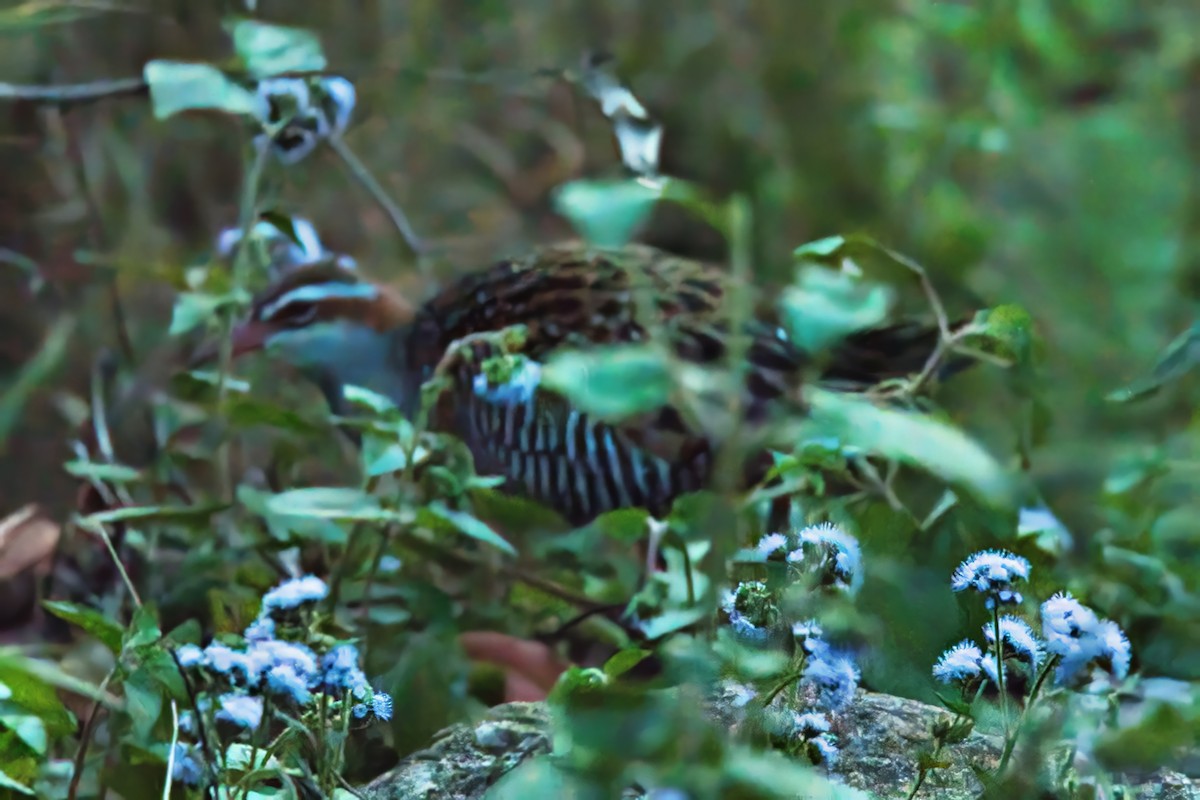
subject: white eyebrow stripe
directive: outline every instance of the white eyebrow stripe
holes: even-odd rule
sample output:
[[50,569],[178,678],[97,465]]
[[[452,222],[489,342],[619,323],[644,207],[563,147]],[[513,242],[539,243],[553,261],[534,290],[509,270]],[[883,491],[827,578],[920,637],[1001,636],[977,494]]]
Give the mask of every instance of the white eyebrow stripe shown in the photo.
[[364,283],[327,283],[323,284],[302,286],[286,293],[262,309],[261,318],[266,319],[275,315],[280,309],[293,302],[317,302],[328,299],[374,299],[377,295],[377,290],[372,285]]

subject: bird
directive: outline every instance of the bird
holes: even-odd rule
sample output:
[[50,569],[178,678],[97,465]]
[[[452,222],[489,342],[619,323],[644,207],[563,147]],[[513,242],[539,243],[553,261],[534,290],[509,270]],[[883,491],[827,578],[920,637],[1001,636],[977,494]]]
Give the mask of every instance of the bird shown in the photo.
[[[678,496],[709,487],[714,479],[715,442],[672,404],[616,423],[588,414],[537,381],[514,381],[517,387],[491,387],[481,371],[493,343],[472,344],[472,357],[458,358],[455,347],[477,335],[524,325],[520,354],[535,367],[562,350],[645,342],[658,330],[680,360],[703,368],[722,364],[730,348],[732,277],[719,265],[682,258],[640,243],[610,249],[569,242],[542,246],[521,257],[504,259],[453,280],[423,303],[415,303],[390,287],[368,280],[357,270],[326,261],[290,269],[259,293],[231,336],[234,358],[261,351],[292,366],[320,388],[335,414],[344,409],[343,387],[352,383],[387,397],[412,420],[420,407],[423,383],[453,359],[452,382],[430,414],[429,428],[459,437],[471,451],[478,473],[503,476],[504,489],[548,506],[574,525],[584,525],[609,510],[634,507],[662,517]],[[768,419],[773,408],[795,397],[805,375],[818,367],[820,383],[855,392],[921,371],[939,342],[939,328],[910,320],[851,333],[821,361],[794,344],[770,302],[760,302],[746,323],[744,417],[752,423]],[[217,348],[211,341],[192,361],[211,359]],[[761,468],[747,467],[747,482],[766,471]]]

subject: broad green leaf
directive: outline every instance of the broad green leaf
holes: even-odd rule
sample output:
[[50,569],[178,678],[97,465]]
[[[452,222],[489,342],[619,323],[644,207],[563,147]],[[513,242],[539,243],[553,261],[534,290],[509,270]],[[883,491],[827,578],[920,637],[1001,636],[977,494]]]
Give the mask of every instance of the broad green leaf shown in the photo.
[[1148,376],[1140,379],[1121,389],[1112,392],[1106,397],[1110,402],[1124,403],[1140,399],[1155,394],[1163,387],[1179,380],[1193,370],[1200,361],[1200,322],[1195,322],[1168,345]]
[[868,452],[924,469],[951,483],[963,485],[985,500],[998,505],[1012,503],[1013,487],[1010,476],[984,448],[954,427],[918,413],[881,408],[864,399],[813,388],[808,393],[812,416],[800,424],[800,439],[833,437]]
[[447,507],[440,501],[434,501],[427,506],[428,510],[438,517],[450,523],[462,533],[483,543],[488,544],[510,555],[517,555],[516,551],[513,546],[509,543],[487,524],[466,512],[454,510]]
[[0,679],[11,693],[11,697],[4,702],[11,707],[18,707],[36,716],[45,723],[50,736],[57,737],[76,733],[76,720],[63,704],[55,687],[74,688],[66,684],[71,681],[58,681],[53,678],[62,674],[60,668],[52,663],[27,658],[17,653],[2,653],[0,657]]
[[651,651],[637,648],[632,648],[619,651],[607,660],[603,667],[604,674],[610,679],[614,679],[626,673],[651,655]]
[[244,484],[237,488],[237,501],[250,512],[263,518],[272,537],[281,541],[292,542],[298,539],[320,541],[335,544],[343,544],[347,538],[347,533],[338,523],[331,519],[282,513],[272,510],[270,504],[275,495],[257,490]]
[[210,64],[153,60],[145,65],[143,73],[149,87],[155,118],[162,120],[187,110],[214,110],[236,115],[257,115],[260,105],[256,96]]
[[870,800],[872,795],[829,778],[822,771],[785,756],[777,751],[759,751],[737,746],[726,757],[723,771],[726,777],[725,790],[732,796],[757,796],[805,798],[820,798],[824,800]]
[[979,332],[968,337],[968,341],[985,350],[1021,365],[1031,364],[1034,356],[1034,336],[1032,319],[1026,310],[1016,305],[1003,305],[978,312],[974,320],[974,326],[980,328]]
[[383,508],[378,498],[362,490],[345,487],[312,487],[290,490],[269,496],[265,506],[270,513],[288,517],[304,517],[337,520],[366,520],[385,521],[395,517],[395,513]]
[[241,429],[250,429],[262,427],[269,427],[277,430],[312,436],[321,431],[322,427],[293,410],[271,402],[267,402],[253,396],[240,396],[231,398],[227,411],[227,418],[233,427]]
[[563,800],[575,800],[595,796],[588,785],[580,778],[558,767],[549,756],[543,755],[525,761],[501,778],[486,794],[487,800],[525,800],[529,798],[559,798]]
[[0,789],[6,789],[15,791],[21,794],[32,796],[36,795],[35,791],[29,787],[13,779],[2,770],[0,770]]
[[127,715],[130,720],[135,741],[144,744],[150,744],[152,731],[162,711],[163,699],[161,690],[157,682],[143,669],[136,669],[124,679],[123,684]]
[[385,416],[398,410],[395,403],[387,397],[360,386],[347,385],[343,386],[343,398],[352,405],[366,408],[380,416]]
[[126,483],[139,480],[142,476],[140,471],[134,468],[119,464],[108,464],[76,460],[65,463],[64,467],[67,472],[76,477],[116,483]]
[[231,33],[235,51],[242,61],[248,73],[257,79],[288,73],[319,72],[326,68],[326,61],[318,36],[309,30],[279,25],[248,19],[238,19],[225,22]]
[[127,649],[134,649],[155,643],[163,637],[154,612],[147,607],[143,606],[137,608],[134,614],[133,619],[127,632],[128,636],[123,646]]
[[17,712],[5,709],[0,703],[0,730],[6,729],[13,732],[27,747],[39,756],[46,756],[48,744],[48,737],[45,723],[39,718],[31,714]]
[[541,384],[569,399],[575,408],[603,420],[613,422],[659,408],[667,402],[672,386],[666,358],[652,347],[638,345],[617,345],[585,351],[567,351],[556,354],[542,367]]
[[654,640],[671,633],[685,629],[708,616],[709,611],[697,606],[689,608],[670,609],[652,617],[641,624],[640,629],[646,640]]
[[218,310],[230,304],[233,299],[228,295],[217,295],[193,292],[183,292],[178,295],[174,304],[168,334],[172,336],[177,336],[189,332],[212,318]]
[[885,286],[867,284],[849,273],[818,267],[806,267],[801,270],[795,283],[784,291],[782,301],[783,321],[793,342],[807,352],[817,352],[840,340],[850,333],[877,325],[887,317],[891,301],[891,294]]
[[599,247],[614,248],[627,244],[663,194],[661,188],[640,180],[599,181],[577,180],[559,187],[554,194],[554,202],[557,210],[564,215],[587,241]]
[[96,638],[116,655],[120,650],[124,631],[121,625],[93,608],[64,601],[43,601],[43,605],[49,612],[62,619],[79,627]]

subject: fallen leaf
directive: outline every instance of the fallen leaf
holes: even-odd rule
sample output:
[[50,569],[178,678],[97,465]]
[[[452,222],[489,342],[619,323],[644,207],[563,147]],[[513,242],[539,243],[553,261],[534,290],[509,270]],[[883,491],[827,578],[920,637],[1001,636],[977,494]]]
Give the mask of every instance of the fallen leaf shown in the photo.
[[52,557],[61,534],[60,526],[46,517],[35,504],[30,504],[0,521],[0,579],[11,578],[33,568],[39,575],[48,574]]

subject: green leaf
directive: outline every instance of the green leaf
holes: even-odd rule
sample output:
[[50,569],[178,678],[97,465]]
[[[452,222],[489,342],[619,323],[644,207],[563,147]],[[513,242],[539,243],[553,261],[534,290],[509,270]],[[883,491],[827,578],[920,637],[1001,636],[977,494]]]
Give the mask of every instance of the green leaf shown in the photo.
[[1032,318],[1026,310],[1017,305],[1003,305],[977,312],[973,325],[981,330],[968,337],[968,341],[984,350],[1021,365],[1031,364],[1034,356],[1034,335]]
[[867,284],[847,272],[830,270],[820,267],[809,267],[801,270],[796,283],[786,289],[782,299],[783,321],[793,341],[802,349],[810,353],[819,351],[840,340],[850,333],[877,325],[887,317],[891,303],[891,292],[884,286]]
[[309,30],[272,24],[250,19],[236,19],[226,21],[225,25],[232,35],[235,51],[252,77],[258,79],[288,73],[319,72],[326,69],[326,61],[318,36]]
[[269,513],[287,517],[301,517],[336,520],[386,521],[395,518],[395,512],[382,508],[378,498],[362,490],[345,487],[311,487],[290,490],[271,495],[267,498],[266,508]]
[[558,798],[570,800],[592,796],[582,779],[558,767],[549,756],[543,755],[525,761],[501,778],[486,794],[487,800],[526,800],[530,798]]
[[614,679],[626,673],[651,655],[651,651],[635,648],[620,650],[607,660],[603,667],[604,674],[610,679]]
[[133,482],[141,479],[142,475],[140,471],[134,468],[119,464],[107,464],[76,460],[65,463],[64,467],[67,472],[76,477],[115,483],[124,483]]
[[662,194],[662,189],[639,180],[598,181],[579,180],[565,184],[556,190],[553,198],[556,209],[565,216],[588,242],[599,247],[616,248],[627,244],[641,224],[645,221]]
[[380,416],[386,416],[397,411],[397,407],[393,401],[385,396],[360,386],[346,385],[343,388],[343,397],[350,405],[361,406]]
[[255,116],[259,110],[259,103],[255,95],[236,83],[217,68],[210,64],[153,60],[145,65],[143,75],[149,87],[155,118],[162,120],[187,110],[214,110],[236,115]]
[[1195,322],[1167,346],[1148,376],[1134,382],[1124,388],[1111,392],[1106,398],[1111,402],[1126,403],[1153,395],[1163,387],[1179,380],[1193,370],[1200,361],[1200,322]]
[[804,244],[796,248],[793,252],[793,257],[797,260],[809,260],[824,261],[830,259],[839,254],[846,244],[846,237],[835,235]]
[[205,519],[228,508],[228,504],[215,503],[191,506],[137,506],[114,509],[89,515],[80,519],[80,525],[100,525],[132,520],[147,521],[196,520]]
[[983,499],[997,505],[1011,504],[1013,500],[1013,484],[1010,476],[984,448],[957,429],[921,414],[877,407],[867,400],[813,388],[808,393],[812,415],[800,424],[800,439],[823,439],[831,437],[871,453],[924,469],[950,483],[963,485]]
[[0,770],[0,789],[7,789],[31,796],[37,796],[34,790],[15,780],[9,776],[2,770]]
[[162,711],[163,699],[161,690],[157,682],[143,669],[137,669],[128,675],[123,682],[127,714],[130,721],[135,741],[142,744],[149,744],[153,742],[152,735],[153,729]]
[[162,638],[162,634],[154,612],[147,607],[143,606],[136,609],[128,631],[128,636],[124,644],[125,649],[133,649],[153,644]]
[[182,292],[177,296],[172,312],[168,335],[175,336],[184,334],[212,319],[218,310],[230,304],[233,299],[228,295],[217,295],[193,292]]
[[237,498],[239,503],[250,512],[263,518],[272,537],[281,541],[290,542],[296,539],[321,541],[333,544],[343,544],[347,539],[347,533],[338,523],[330,519],[284,513],[279,513],[271,508],[271,502],[275,495],[242,485],[237,488]]
[[606,421],[615,422],[640,413],[658,409],[668,401],[673,386],[666,359],[656,348],[640,345],[618,345],[585,351],[568,351],[555,354],[542,368],[541,385],[562,394],[580,411]]
[[823,800],[870,800],[870,795],[860,790],[832,780],[813,767],[807,766],[774,751],[761,752],[744,747],[734,747],[726,756],[724,767],[727,783],[725,788],[730,796],[759,796],[770,797],[819,798]]
[[428,510],[438,517],[450,523],[462,533],[472,538],[496,548],[510,555],[517,555],[516,549],[487,524],[468,513],[447,508],[441,501],[434,501],[427,506]]
[[39,756],[45,756],[48,748],[48,737],[46,727],[43,721],[35,715],[7,710],[0,704],[0,729],[6,729],[13,732],[27,747]]
[[10,698],[3,702],[22,709],[36,716],[45,723],[50,736],[56,737],[74,734],[76,730],[76,720],[63,704],[54,686],[68,687],[62,682],[53,679],[61,671],[55,664],[32,659],[13,653],[0,654],[0,679],[12,693]]
[[642,623],[641,631],[646,640],[654,640],[666,635],[686,628],[707,617],[709,613],[704,609],[697,606],[689,608],[670,609],[654,616]]
[[97,639],[116,655],[120,650],[124,631],[120,624],[92,608],[77,604],[63,601],[43,601],[43,605],[49,612],[62,619],[79,627]]

